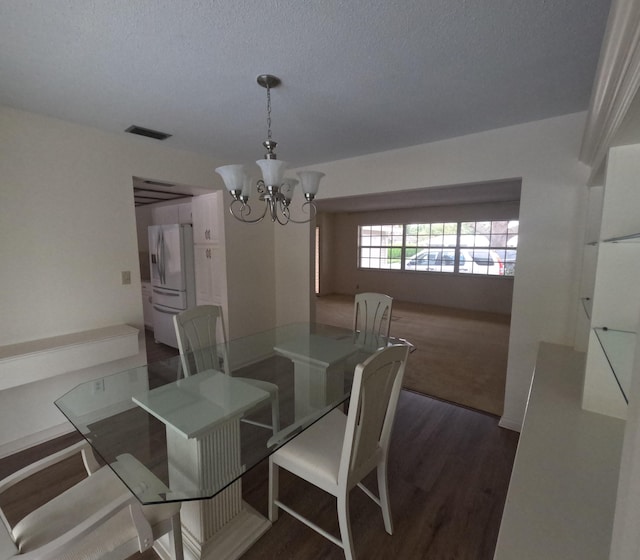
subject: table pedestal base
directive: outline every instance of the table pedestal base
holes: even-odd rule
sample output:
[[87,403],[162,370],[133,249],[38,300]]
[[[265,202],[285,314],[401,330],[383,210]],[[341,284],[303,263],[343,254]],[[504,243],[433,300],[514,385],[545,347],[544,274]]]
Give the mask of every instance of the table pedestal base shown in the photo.
[[[184,501],[180,512],[185,560],[236,560],[261,536],[270,528],[271,523],[242,500],[242,480],[237,480],[210,499]],[[167,448],[169,460],[169,480],[173,483],[180,481],[181,487],[208,488],[220,487],[230,472],[236,474],[244,472],[240,454],[240,417],[238,416],[214,426],[196,438],[187,438],[171,428],[167,428]]]
[[[207,542],[201,542],[183,525],[182,529],[183,533],[184,556],[185,560],[238,560],[271,526],[271,522],[243,501],[241,510],[233,519],[228,522]],[[217,497],[212,500],[207,500],[184,503],[180,515],[194,513],[198,516],[208,509],[208,502],[216,501]],[[156,542],[153,548],[162,560],[173,560],[168,536],[164,536]]]
[[342,362],[326,366],[316,366],[305,361],[293,360],[294,364],[295,388],[295,419],[299,420],[313,414],[316,411],[322,409],[329,403],[339,399],[344,393],[344,366]]
[[[241,510],[233,519],[228,522],[208,541],[200,544],[183,526],[183,532],[185,560],[236,560],[250,548],[271,526],[270,522],[247,504],[243,502]],[[183,504],[183,509],[186,513],[190,507],[199,508],[199,502],[192,502]]]

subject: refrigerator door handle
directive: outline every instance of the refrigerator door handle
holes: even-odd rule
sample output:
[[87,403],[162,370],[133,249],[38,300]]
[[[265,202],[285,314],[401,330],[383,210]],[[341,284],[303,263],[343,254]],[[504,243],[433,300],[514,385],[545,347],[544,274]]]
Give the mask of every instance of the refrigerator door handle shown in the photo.
[[164,285],[164,236],[162,230],[162,228],[158,234],[158,259],[161,263],[157,266],[160,272],[160,283]]
[[167,291],[163,291],[155,288],[153,288],[153,293],[173,297],[180,297],[180,293]]
[[156,236],[155,259],[156,269],[158,277],[158,281],[162,284],[161,260],[160,247],[160,236],[161,232],[159,230]]

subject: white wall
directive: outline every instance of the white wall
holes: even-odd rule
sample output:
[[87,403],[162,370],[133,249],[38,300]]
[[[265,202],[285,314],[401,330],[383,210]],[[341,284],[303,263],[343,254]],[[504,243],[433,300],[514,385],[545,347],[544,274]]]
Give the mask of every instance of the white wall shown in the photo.
[[[7,320],[0,334],[1,345],[122,323],[142,326],[138,254],[132,184],[132,175],[148,176],[190,184],[212,185],[214,160],[199,155],[168,149],[149,139],[102,133],[94,129],[3,107],[0,111],[0,256],[1,313]],[[121,273],[124,269],[132,271],[132,285],[121,285]]]
[[[577,160],[586,114],[580,113],[448,140],[314,166],[325,173],[319,196],[330,198],[380,192],[518,178],[522,179],[518,265],[514,286],[505,408],[501,424],[518,430],[521,425],[538,344],[542,341],[573,345],[575,313],[578,298],[577,261],[583,236],[588,168]],[[286,262],[291,267],[289,277],[299,277],[298,296],[287,292],[288,297],[302,304],[304,297],[301,292],[307,284],[310,259],[309,244],[299,240],[285,249],[283,238],[276,237],[277,252],[286,252]],[[300,308],[297,315],[302,318],[308,315],[310,310]],[[278,285],[278,296],[283,299],[285,290]],[[289,280],[285,288],[294,289]]]
[[[150,177],[182,184],[222,188],[222,183],[213,170],[220,162],[206,156],[170,149],[151,139],[104,133],[95,129],[0,106],[0,287],[0,315],[4,320],[0,333],[0,346],[111,325],[126,323],[142,329],[143,323],[137,237],[132,185],[132,176]],[[64,419],[54,406],[53,400],[81,381],[145,362],[144,341],[141,337],[139,354],[131,359],[0,392],[0,454],[34,443],[65,427]],[[132,284],[121,285],[121,271],[131,270]],[[263,276],[274,277],[270,262]],[[245,305],[251,306],[256,301],[249,298]]]
[[[274,267],[274,227],[268,219],[257,224],[244,224],[233,218],[225,207],[225,247],[227,272],[228,332],[229,338],[236,338],[265,330],[273,326],[276,315],[276,304],[275,291],[276,277]],[[254,201],[253,206],[256,214],[262,204]],[[227,205],[231,197],[225,192],[224,200]]]
[[137,231],[137,239],[139,252],[149,253],[148,227],[153,225],[152,205],[145,205],[143,206],[139,206],[135,208],[135,212]]
[[[313,278],[313,270],[314,222],[305,224],[289,224],[285,226],[275,225],[275,259],[276,291],[276,310],[277,324],[281,325],[298,321],[307,321],[312,318],[311,307],[311,302],[314,297]],[[298,204],[298,199],[292,205]],[[303,219],[300,215],[296,219]]]

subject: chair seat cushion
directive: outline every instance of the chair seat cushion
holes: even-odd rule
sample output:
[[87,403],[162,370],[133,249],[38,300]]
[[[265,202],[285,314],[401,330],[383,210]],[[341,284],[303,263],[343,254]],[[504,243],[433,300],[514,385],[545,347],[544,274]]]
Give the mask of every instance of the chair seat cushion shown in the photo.
[[[13,529],[13,537],[22,554],[35,550],[77,526],[108,503],[130,492],[108,467],[104,467],[26,516]],[[74,560],[99,558],[137,536],[128,506],[114,515],[59,556],[59,560]],[[174,503],[142,507],[144,512],[151,525],[174,514],[179,511],[180,503]]]
[[0,521],[0,560],[7,560],[15,556],[19,552],[10,534],[7,530],[3,522]]
[[336,495],[338,488],[338,478],[340,462],[347,418],[342,411],[335,409],[313,425],[275,452],[271,457],[274,463],[299,476],[331,494]]

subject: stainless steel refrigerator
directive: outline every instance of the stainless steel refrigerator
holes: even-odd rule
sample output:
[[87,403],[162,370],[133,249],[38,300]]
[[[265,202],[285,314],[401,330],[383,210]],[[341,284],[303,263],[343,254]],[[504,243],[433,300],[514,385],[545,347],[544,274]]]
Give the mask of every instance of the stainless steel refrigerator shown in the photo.
[[177,348],[177,341],[172,317],[181,311],[195,306],[195,282],[193,236],[191,224],[172,224],[170,225],[156,225],[148,227],[152,294],[154,339],[158,342]]

